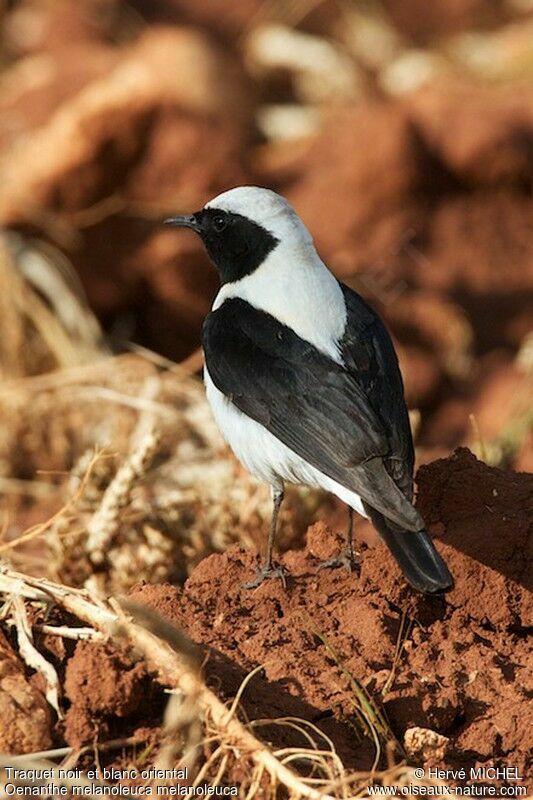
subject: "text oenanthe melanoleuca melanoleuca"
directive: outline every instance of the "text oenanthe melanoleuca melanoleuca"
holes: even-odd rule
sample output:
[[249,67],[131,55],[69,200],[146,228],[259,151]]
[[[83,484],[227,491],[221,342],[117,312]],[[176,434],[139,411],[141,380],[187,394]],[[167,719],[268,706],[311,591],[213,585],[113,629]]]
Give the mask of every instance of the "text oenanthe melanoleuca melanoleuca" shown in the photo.
[[443,592],[453,585],[451,574],[424,528],[424,521],[412,504],[414,452],[400,369],[392,341],[379,317],[358,294],[338,281],[319,257],[311,236],[289,203],[275,192],[262,188],[245,186],[224,192],[194,214],[172,217],[166,223],[192,229],[200,236],[222,282],[203,328],[204,374],[207,397],[221,432],[242,464],[257,478],[271,485],[274,505],[265,563],[250,587],[273,575],[284,575],[272,562],[272,551],[285,481],[326,489],[344,501],[351,511],[344,562],[352,562],[351,509],[369,518],[392,553],[410,584],[424,593]]

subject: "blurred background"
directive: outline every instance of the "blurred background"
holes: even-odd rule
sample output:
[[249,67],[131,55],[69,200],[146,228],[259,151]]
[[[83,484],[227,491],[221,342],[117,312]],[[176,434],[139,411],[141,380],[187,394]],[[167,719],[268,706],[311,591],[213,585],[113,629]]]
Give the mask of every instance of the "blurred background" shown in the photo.
[[[28,569],[74,583],[113,590],[140,577],[179,579],[199,557],[234,540],[253,541],[268,512],[267,498],[229,457],[212,426],[200,382],[200,327],[216,289],[216,277],[195,237],[160,225],[169,214],[195,211],[216,194],[241,183],[265,185],[285,195],[311,230],[319,252],[337,276],[364,295],[385,318],[399,350],[420,464],[445,455],[462,443],[492,465],[531,471],[533,464],[531,381],[533,366],[533,3],[529,0],[245,0],[3,0],[1,10],[0,135],[0,495],[3,554]],[[287,532],[316,514],[316,500],[299,492],[284,514]]]

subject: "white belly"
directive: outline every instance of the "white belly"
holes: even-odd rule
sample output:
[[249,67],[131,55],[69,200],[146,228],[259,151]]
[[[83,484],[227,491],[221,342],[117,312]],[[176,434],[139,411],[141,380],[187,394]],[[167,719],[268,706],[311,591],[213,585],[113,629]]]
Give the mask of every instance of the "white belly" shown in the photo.
[[334,494],[359,513],[366,516],[360,497],[336,482],[305,461],[285,445],[261,425],[244,414],[231,403],[214,385],[206,367],[204,367],[204,379],[206,390],[206,395],[221,433],[241,463],[254,477],[275,487],[279,487],[283,481],[302,484],[323,489]]

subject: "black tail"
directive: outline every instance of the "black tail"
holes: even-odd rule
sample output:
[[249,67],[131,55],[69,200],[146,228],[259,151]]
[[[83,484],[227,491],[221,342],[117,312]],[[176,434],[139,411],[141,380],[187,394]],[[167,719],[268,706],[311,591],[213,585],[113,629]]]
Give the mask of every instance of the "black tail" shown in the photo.
[[383,515],[365,504],[365,509],[369,515],[372,522],[382,539],[387,545],[408,581],[414,588],[424,593],[432,593],[443,592],[452,588],[454,583],[452,576],[443,560],[432,543],[431,538],[426,531],[413,532],[400,530],[396,525],[387,521]]

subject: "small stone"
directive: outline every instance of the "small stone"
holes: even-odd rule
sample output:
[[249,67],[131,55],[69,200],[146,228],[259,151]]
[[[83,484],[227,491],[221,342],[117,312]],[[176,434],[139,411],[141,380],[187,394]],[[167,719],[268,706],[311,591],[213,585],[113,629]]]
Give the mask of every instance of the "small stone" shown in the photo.
[[408,756],[426,761],[430,760],[435,761],[439,761],[444,758],[449,742],[448,738],[430,729],[416,726],[406,730],[404,736],[404,746]]

